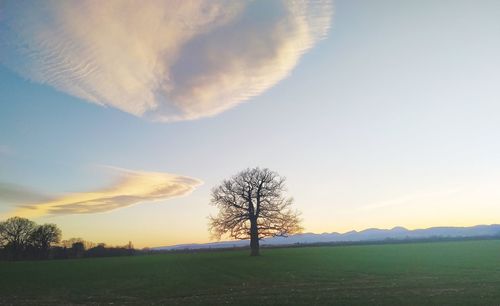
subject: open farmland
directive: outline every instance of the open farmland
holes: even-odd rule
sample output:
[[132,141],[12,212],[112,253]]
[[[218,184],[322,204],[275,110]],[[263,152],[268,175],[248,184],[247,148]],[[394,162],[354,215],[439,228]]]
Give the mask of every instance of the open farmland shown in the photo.
[[316,247],[264,249],[261,257],[249,257],[247,251],[223,251],[207,253],[178,254],[34,262],[0,262],[0,304],[210,304],[214,305],[231,304],[280,304],[284,305],[299,304],[401,304],[417,305],[428,304],[472,304],[491,305],[500,303],[500,241],[496,240],[476,241],[373,245],[330,247]]

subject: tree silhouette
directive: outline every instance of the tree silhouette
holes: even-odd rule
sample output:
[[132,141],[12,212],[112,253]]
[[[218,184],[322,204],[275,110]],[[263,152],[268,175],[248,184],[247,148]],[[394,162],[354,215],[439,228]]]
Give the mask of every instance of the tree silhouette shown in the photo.
[[83,242],[79,241],[73,243],[70,250],[71,250],[71,256],[75,258],[80,258],[84,256],[85,250],[85,246]]
[[62,240],[60,244],[64,247],[69,249],[72,248],[73,244],[78,242],[82,243],[84,250],[87,250],[96,246],[97,245],[93,242],[85,240],[81,238],[69,238],[71,239],[63,240]]
[[61,238],[61,230],[54,224],[43,224],[45,225],[40,225],[35,228],[31,234],[30,241],[32,246],[34,247],[38,257],[44,258],[48,257],[49,250],[52,244],[59,243]]
[[0,259],[10,259],[14,260],[25,259],[46,259],[50,258],[57,259],[73,258],[134,255],[136,252],[131,241],[125,246],[107,246],[103,243],[98,244],[78,238],[73,238],[61,241],[61,230],[54,224],[48,224],[38,225],[34,222],[24,218],[18,217],[14,217],[0,223]]
[[12,217],[3,222],[0,223],[0,241],[3,241],[5,247],[11,254],[13,259],[17,260],[29,246],[31,237],[36,225],[34,222],[25,218],[17,217]]
[[255,256],[259,255],[259,240],[266,237],[285,236],[302,231],[297,211],[292,211],[290,207],[294,199],[284,196],[285,188],[285,178],[268,169],[257,168],[247,169],[224,181],[212,190],[211,204],[219,208],[218,216],[210,216],[210,230],[215,238],[219,239],[225,235],[235,239],[250,239],[251,255]]

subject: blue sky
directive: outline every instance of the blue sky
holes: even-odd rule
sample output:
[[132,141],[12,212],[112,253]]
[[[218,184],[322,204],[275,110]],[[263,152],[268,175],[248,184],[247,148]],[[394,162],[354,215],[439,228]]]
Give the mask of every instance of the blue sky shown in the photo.
[[[87,239],[119,244],[131,240],[140,246],[205,241],[209,239],[206,216],[215,210],[209,205],[210,189],[223,179],[247,167],[268,167],[287,177],[289,192],[295,199],[295,207],[301,211],[306,231],[321,232],[403,225],[411,228],[444,225],[468,225],[496,222],[494,216],[500,214],[500,143],[497,139],[500,132],[500,57],[500,4],[496,1],[338,1],[334,4],[334,14],[326,38],[318,41],[303,55],[287,77],[245,101],[209,117],[194,117],[174,122],[156,122],[150,119],[121,111],[111,106],[103,107],[25,78],[4,66],[0,66],[0,184],[21,186],[25,192],[36,192],[52,197],[97,190],[114,184],[117,175],[109,166],[137,171],[170,173],[200,179],[203,183],[184,197],[142,203],[103,213],[36,216],[38,222],[54,222],[60,225],[66,237],[81,236]],[[19,204],[0,197],[0,213],[7,215]]]

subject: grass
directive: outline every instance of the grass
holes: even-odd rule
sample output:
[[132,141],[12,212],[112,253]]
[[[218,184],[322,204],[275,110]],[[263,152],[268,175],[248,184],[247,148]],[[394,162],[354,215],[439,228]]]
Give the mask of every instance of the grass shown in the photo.
[[191,254],[167,254],[144,256],[35,262],[0,262],[0,304],[158,304],[261,305],[280,304],[284,305],[365,304],[428,305],[459,304],[500,305],[500,241],[496,240],[477,241],[375,245],[273,249],[263,249],[262,256],[255,258],[249,257],[247,251],[232,251]]

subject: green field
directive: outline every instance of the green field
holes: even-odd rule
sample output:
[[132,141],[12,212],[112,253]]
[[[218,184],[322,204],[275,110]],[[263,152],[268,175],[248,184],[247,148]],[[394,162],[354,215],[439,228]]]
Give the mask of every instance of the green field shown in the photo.
[[191,254],[167,254],[144,256],[34,262],[0,262],[0,304],[185,304],[254,304],[258,305],[275,304],[291,305],[310,304],[407,304],[414,305],[433,304],[437,305],[456,304],[500,305],[500,240],[428,243],[273,249],[264,249],[260,258],[249,257],[247,251],[232,251]]

